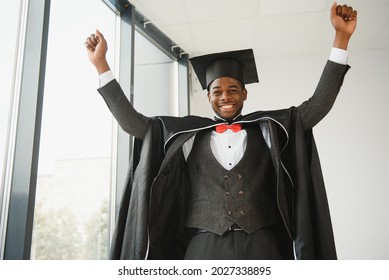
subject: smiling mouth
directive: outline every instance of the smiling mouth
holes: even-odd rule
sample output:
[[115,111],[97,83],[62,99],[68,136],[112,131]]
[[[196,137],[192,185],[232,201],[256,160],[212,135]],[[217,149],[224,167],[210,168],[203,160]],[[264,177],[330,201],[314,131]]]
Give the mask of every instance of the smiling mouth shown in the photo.
[[223,109],[231,109],[235,106],[232,104],[228,104],[230,105],[221,105],[220,108]]

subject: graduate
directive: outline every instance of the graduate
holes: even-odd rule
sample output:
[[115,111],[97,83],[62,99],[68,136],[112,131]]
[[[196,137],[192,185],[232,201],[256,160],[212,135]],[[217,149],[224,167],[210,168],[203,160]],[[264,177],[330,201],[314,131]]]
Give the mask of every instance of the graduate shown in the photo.
[[107,42],[99,31],[87,38],[85,43],[89,58],[98,71],[101,86],[98,90],[124,131],[135,137],[131,168],[123,195],[111,250],[111,259],[336,259],[336,251],[325,189],[314,139],[311,129],[324,118],[333,106],[349,67],[347,63],[347,46],[356,27],[357,13],[351,6],[334,4],[331,9],[331,22],[335,30],[334,45],[314,94],[299,106],[273,111],[258,111],[243,116],[241,112],[248,95],[245,85],[259,81],[252,49],[232,51],[195,57],[190,61],[215,114],[214,120],[197,116],[177,117],[149,117],[137,112],[125,96],[109,67],[106,60]]

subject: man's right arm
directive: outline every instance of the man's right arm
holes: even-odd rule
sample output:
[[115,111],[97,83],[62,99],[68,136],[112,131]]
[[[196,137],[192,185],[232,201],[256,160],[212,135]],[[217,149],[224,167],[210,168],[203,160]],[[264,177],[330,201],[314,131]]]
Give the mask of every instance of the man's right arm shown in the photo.
[[98,89],[99,92],[102,96],[111,112],[123,130],[136,138],[143,139],[147,129],[149,122],[149,118],[136,111],[125,95],[116,79],[114,79],[105,85]]
[[93,34],[86,39],[85,46],[87,50],[89,59],[96,69],[99,75],[100,83],[101,86],[98,90],[104,99],[111,112],[122,128],[125,131],[136,138],[143,139],[146,132],[149,121],[149,119],[135,110],[125,95],[119,84],[114,78],[106,59],[107,43],[103,35],[97,29],[96,34]]

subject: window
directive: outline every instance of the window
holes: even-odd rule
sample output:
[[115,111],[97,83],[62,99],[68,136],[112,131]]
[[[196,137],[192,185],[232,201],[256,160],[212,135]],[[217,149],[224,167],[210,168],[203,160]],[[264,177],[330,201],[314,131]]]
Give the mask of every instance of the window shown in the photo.
[[[97,73],[88,60],[84,42],[87,36],[98,28],[105,36],[109,44],[108,59],[115,73],[121,72],[121,82],[134,88],[135,107],[146,115],[179,115],[178,103],[187,103],[187,59],[181,59],[181,50],[175,46],[173,53],[171,46],[176,44],[155,29],[148,33],[142,29],[144,17],[137,13],[133,6],[126,6],[121,18],[120,41],[116,39],[120,18],[107,5],[123,10],[118,1],[73,0],[63,1],[38,0],[34,1],[23,0],[0,4],[1,26],[7,39],[3,44],[5,48],[0,54],[1,63],[0,144],[2,177],[6,173],[7,179],[2,178],[0,193],[0,259],[104,259],[108,257],[109,238],[118,204],[129,158],[129,137],[119,130],[105,103],[96,90],[98,83]],[[116,43],[120,44],[120,59],[114,54]],[[137,32],[133,38],[135,23],[143,35]],[[114,61],[120,61],[120,67],[115,68]],[[134,60],[128,59],[135,52]],[[132,73],[136,81],[130,81]],[[131,48],[134,42],[136,51]],[[178,92],[182,94],[180,101]],[[3,161],[7,153],[7,161]]]
[[134,107],[146,116],[167,115],[176,115],[176,104],[174,103],[176,92],[175,93],[176,75],[175,64],[171,58],[170,58],[153,44],[138,32],[135,32],[135,63],[134,86]]
[[51,5],[46,73],[39,158],[31,259],[104,259],[108,258],[109,232],[109,211],[111,180],[112,116],[96,90],[98,86],[98,75],[88,60],[84,44],[86,37],[97,28],[104,34],[109,44],[108,59],[113,67],[116,15],[101,1],[90,0],[86,1],[69,0],[67,1],[52,1]]
[[[0,135],[0,155],[6,155],[5,147],[9,117],[12,93],[15,68],[14,63],[15,61],[17,46],[18,29],[20,1],[8,1],[0,3],[0,26],[1,34],[8,40],[3,40],[0,55],[0,67],[1,71],[0,80]],[[3,170],[4,159],[1,157],[0,166],[0,170]],[[3,181],[3,177],[2,178],[1,182]],[[3,171],[1,175],[3,176]]]
[[[8,140],[10,125],[9,127],[10,115],[15,84],[14,82],[16,70],[15,60],[17,56],[19,31],[18,27],[20,18],[20,1],[2,1],[0,4],[0,31],[2,35],[7,40],[2,40],[0,56],[0,138],[0,218],[0,243],[4,240],[2,236],[5,230],[5,216],[7,212],[2,208],[7,206],[5,202],[6,196],[4,187],[5,173],[5,165],[7,153],[7,149],[6,144]],[[4,245],[0,244],[0,248]]]

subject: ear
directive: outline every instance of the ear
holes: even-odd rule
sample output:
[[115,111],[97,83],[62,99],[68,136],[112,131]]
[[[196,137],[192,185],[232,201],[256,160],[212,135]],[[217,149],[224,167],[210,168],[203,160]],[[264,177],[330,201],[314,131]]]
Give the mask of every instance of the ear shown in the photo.
[[243,95],[243,100],[246,100],[247,98],[247,96],[248,92],[246,88],[244,88],[242,93]]
[[209,91],[208,90],[207,95],[209,102],[211,102],[211,95]]

